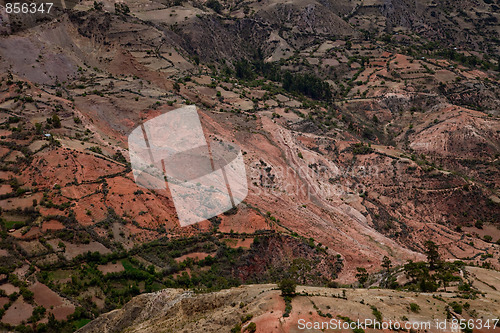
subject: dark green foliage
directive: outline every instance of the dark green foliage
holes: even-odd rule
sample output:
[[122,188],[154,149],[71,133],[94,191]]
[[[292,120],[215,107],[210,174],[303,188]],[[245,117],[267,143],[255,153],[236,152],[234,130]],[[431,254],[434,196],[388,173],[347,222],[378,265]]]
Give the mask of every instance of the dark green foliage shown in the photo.
[[441,48],[433,53],[437,56],[452,60],[461,63],[466,66],[475,67],[479,66],[484,69],[487,70],[495,66],[491,63],[481,59],[474,55],[467,56],[467,55],[461,52],[457,52],[456,50],[452,49]]
[[362,267],[357,267],[357,272],[356,277],[361,286],[365,286],[363,285],[368,281],[369,275],[366,269]]
[[372,313],[376,319],[377,321],[382,322],[383,318],[382,314],[375,306],[371,306],[372,312]]
[[[324,280],[314,280],[309,270],[314,264],[315,256],[321,257],[327,255],[315,247],[310,248],[306,239],[289,237],[287,242],[283,240],[283,235],[265,232],[257,232],[249,237],[257,240],[249,250],[229,247],[214,234],[204,233],[188,238],[160,239],[134,248],[128,251],[122,250],[118,247],[111,254],[102,254],[98,252],[88,252],[69,261],[64,260],[44,266],[40,265],[40,272],[35,273],[38,280],[63,296],[79,299],[80,308],[65,321],[57,321],[39,307],[33,314],[33,319],[47,317],[48,321],[43,327],[43,332],[71,332],[84,325],[101,313],[121,307],[133,297],[144,292],[152,292],[166,288],[189,288],[197,292],[206,292],[239,286],[242,282],[253,281],[267,283],[282,280],[287,314],[291,312],[291,300],[295,290],[295,279],[287,286],[285,278],[298,278],[323,284]],[[240,278],[240,272],[253,271],[257,262],[269,256],[265,252],[275,248],[276,244],[289,243],[290,241],[307,253],[311,253],[311,258],[289,258],[275,267]],[[70,211],[70,216],[50,216],[65,225],[65,229],[53,232],[54,236],[66,242],[77,243],[92,240],[87,232],[78,225]],[[89,298],[80,299],[80,296],[91,288],[101,291],[105,301],[104,308],[100,308]],[[106,218],[96,224],[101,228],[109,230],[114,223],[125,223],[111,208]],[[9,274],[9,282],[18,287],[25,300],[30,301],[34,296],[14,274]],[[123,271],[105,274],[98,269],[98,265],[110,263],[122,263]],[[192,252],[213,253],[201,260],[190,258],[178,263],[173,259]],[[57,283],[56,276],[68,274],[70,278],[67,282]],[[154,265],[145,266],[139,258],[143,258]],[[242,317],[242,322],[247,323],[251,320],[251,316]],[[19,295],[13,294],[10,301],[14,301]],[[242,234],[234,233],[231,237],[242,237]],[[252,331],[253,325],[249,324],[246,329]],[[46,202],[50,199],[46,196],[41,200]],[[6,267],[5,272],[10,272],[10,268]],[[112,248],[113,244],[104,244]],[[190,275],[185,271],[190,268]]]
[[10,116],[8,119],[8,123],[10,124],[14,123],[18,123],[21,119],[20,117],[16,116]]
[[35,123],[35,133],[38,135],[42,134],[42,124],[39,123]]
[[215,11],[215,12],[220,14],[222,10],[222,6],[220,2],[217,0],[209,0],[206,2],[206,6],[209,8],[210,8]]
[[130,10],[127,4],[123,3],[116,3],[114,4],[115,8],[115,13],[118,14],[128,15],[130,12]]
[[121,163],[127,163],[127,160],[126,159],[120,151],[119,151],[113,155],[113,159]]
[[283,314],[283,317],[289,317],[290,314],[292,310],[292,296],[290,295],[286,295],[288,296],[284,296],[285,306],[285,310]]
[[247,60],[243,59],[238,61],[234,63],[235,70],[235,74],[237,78],[245,80],[249,80],[253,79],[255,75],[252,66]]
[[102,151],[103,150],[99,147],[97,146],[93,146],[89,148],[89,150],[95,153],[102,154],[103,154]]
[[415,263],[410,261],[409,263],[404,266],[405,272],[408,278],[412,279],[408,286],[410,290],[418,290],[426,292],[433,292],[437,290],[438,286],[434,279],[430,275],[429,268],[425,262],[417,262]]
[[462,305],[458,303],[455,301],[454,301],[450,303],[449,304],[455,313],[460,314],[462,314],[462,309],[463,309]]
[[352,147],[352,151],[354,155],[362,155],[369,154],[373,152],[373,149],[370,147],[362,143],[357,143],[350,147]]
[[231,329],[231,333],[241,333],[241,324],[237,323],[239,324],[237,324],[232,328]]
[[430,269],[430,264],[423,262],[414,262],[410,261],[404,266],[405,274],[411,281],[405,285],[406,288],[413,291],[432,292],[436,291],[441,283],[445,289],[449,282],[454,281],[462,281],[458,273],[465,263],[460,261],[440,263],[434,270]]
[[[258,49],[255,61],[250,62],[245,59],[242,59],[234,63],[236,77],[245,80],[253,80],[258,73],[268,80],[282,83],[283,89],[291,93],[301,94],[316,100],[330,100],[332,96],[330,85],[325,81],[313,74],[305,73],[306,74],[296,73],[292,73],[289,71],[282,71],[279,63],[268,63],[264,62],[262,52]],[[227,75],[231,75],[231,71],[226,69]]]
[[104,7],[103,3],[101,2],[94,1],[93,5],[94,9],[98,11],[102,11]]
[[23,297],[25,301],[29,302],[33,301],[34,293],[31,291],[23,287],[20,290],[20,292]]
[[49,117],[50,122],[54,128],[61,128],[61,122],[59,116],[56,114],[54,114],[50,119]]
[[256,324],[253,322],[251,322],[251,324],[250,322],[246,328],[246,331],[249,331],[247,332],[252,333],[256,332],[257,328]]
[[388,256],[384,256],[382,262],[382,267],[385,268],[387,273],[389,273],[392,266],[392,263]]
[[282,83],[285,90],[291,92],[300,93],[314,99],[323,100],[327,100],[331,99],[331,91],[330,87],[328,83],[315,76],[311,74],[293,74],[288,71],[283,75]]

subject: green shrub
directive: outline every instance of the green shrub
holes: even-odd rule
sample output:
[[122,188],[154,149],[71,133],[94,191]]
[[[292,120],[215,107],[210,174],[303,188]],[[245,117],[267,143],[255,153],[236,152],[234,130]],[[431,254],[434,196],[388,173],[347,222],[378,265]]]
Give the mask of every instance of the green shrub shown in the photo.
[[414,303],[410,303],[410,310],[415,313],[418,313],[420,310],[420,306],[418,304]]
[[454,301],[455,302],[449,303],[449,304],[455,313],[460,314],[462,313],[462,305]]
[[372,313],[375,317],[377,321],[381,322],[383,319],[382,314],[375,306],[371,306],[372,312]]
[[282,279],[279,283],[278,286],[282,293],[282,295],[291,295],[295,294],[296,287],[296,283],[294,280],[285,278],[286,279]]
[[252,322],[246,327],[246,331],[250,332],[251,333],[257,332],[256,331],[257,328],[255,323],[253,322]]

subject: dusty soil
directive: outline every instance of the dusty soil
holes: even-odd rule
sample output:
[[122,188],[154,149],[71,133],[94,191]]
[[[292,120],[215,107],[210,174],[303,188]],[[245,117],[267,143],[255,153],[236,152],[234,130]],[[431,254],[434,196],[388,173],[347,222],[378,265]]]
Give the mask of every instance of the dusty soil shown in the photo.
[[16,326],[27,320],[31,315],[34,307],[32,305],[25,302],[22,297],[19,297],[9,308],[5,313],[3,317],[2,316],[2,321],[8,324]]
[[[275,285],[249,285],[213,293],[195,295],[187,291],[169,289],[136,297],[122,309],[105,314],[79,331],[82,332],[118,332],[125,328],[131,332],[167,332],[172,329],[184,329],[193,332],[210,332],[227,331],[240,322],[243,316],[252,315],[251,319],[242,325],[243,327],[250,322],[255,322],[258,332],[299,332],[299,320],[324,322],[339,320],[337,316],[347,317],[351,320],[375,319],[372,307],[376,307],[385,321],[410,322],[445,321],[446,315],[445,308],[453,301],[457,300],[455,292],[419,293],[372,289],[336,289],[298,286],[297,291],[301,295],[293,297],[291,315],[283,318],[285,303]],[[473,274],[474,285],[484,292],[486,296],[467,301],[476,312],[475,316],[484,320],[498,318],[500,311],[496,304],[500,299],[500,293],[487,285],[499,285],[500,272],[471,267],[467,269]],[[410,303],[416,304],[421,308],[417,313],[410,310]],[[464,311],[460,317],[467,320],[471,318],[468,311]],[[440,332],[434,327],[427,332]]]
[[196,260],[201,260],[205,258],[209,255],[213,255],[211,256],[215,255],[213,254],[198,252],[193,252],[179,257],[174,259],[177,262],[182,262],[188,258],[192,258]]
[[115,264],[111,263],[109,263],[105,265],[99,265],[98,268],[103,274],[113,273],[116,272],[120,272],[124,270],[124,268],[120,261]]

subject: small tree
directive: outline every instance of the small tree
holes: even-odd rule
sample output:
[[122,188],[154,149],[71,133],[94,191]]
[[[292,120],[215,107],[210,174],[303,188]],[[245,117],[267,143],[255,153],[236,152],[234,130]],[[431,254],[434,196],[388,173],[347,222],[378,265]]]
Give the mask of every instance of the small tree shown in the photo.
[[294,295],[296,290],[296,282],[292,279],[284,278],[286,279],[283,279],[279,282],[278,286],[282,293],[282,295]]
[[250,322],[252,323],[249,323],[247,327],[246,326],[246,330],[251,333],[257,332],[256,331],[257,328],[255,323],[254,322]]
[[115,3],[115,13],[119,14],[128,15],[130,12],[129,6],[124,3]]
[[367,281],[368,281],[369,275],[365,268],[361,267],[357,267],[357,272],[356,277],[361,286],[364,286]]
[[103,3],[101,2],[94,1],[93,5],[94,9],[98,11],[102,11],[104,7]]
[[220,2],[216,0],[209,0],[206,2],[206,6],[211,9],[220,14],[222,10],[222,6]]
[[426,255],[430,266],[430,269],[435,269],[440,261],[440,257],[438,249],[438,247],[434,242],[429,240],[425,242],[426,251],[425,252]]
[[392,263],[388,256],[384,256],[382,262],[382,267],[386,269],[386,272],[389,273],[390,271],[391,266],[392,268]]
[[52,124],[54,128],[61,128],[61,123],[60,119],[57,114],[53,114],[52,119]]

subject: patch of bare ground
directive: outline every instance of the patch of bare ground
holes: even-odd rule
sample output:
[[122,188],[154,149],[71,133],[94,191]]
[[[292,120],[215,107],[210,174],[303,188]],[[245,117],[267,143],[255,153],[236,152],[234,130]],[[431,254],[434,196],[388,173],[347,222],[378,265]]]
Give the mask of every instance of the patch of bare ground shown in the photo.
[[42,225],[42,231],[45,232],[51,230],[61,230],[65,228],[63,224],[59,221],[55,220],[51,220],[44,222]]
[[20,324],[28,319],[31,315],[34,307],[30,304],[25,302],[21,296],[9,307],[2,318],[2,322],[15,326]]
[[103,265],[99,265],[98,268],[103,274],[113,273],[120,272],[124,270],[124,268],[121,262],[116,262],[118,263],[110,263]]
[[197,260],[201,260],[205,258],[210,255],[212,255],[213,257],[214,254],[205,253],[201,252],[191,252],[193,253],[186,254],[179,257],[175,258],[175,261],[179,263],[182,262],[187,259],[190,258]]

